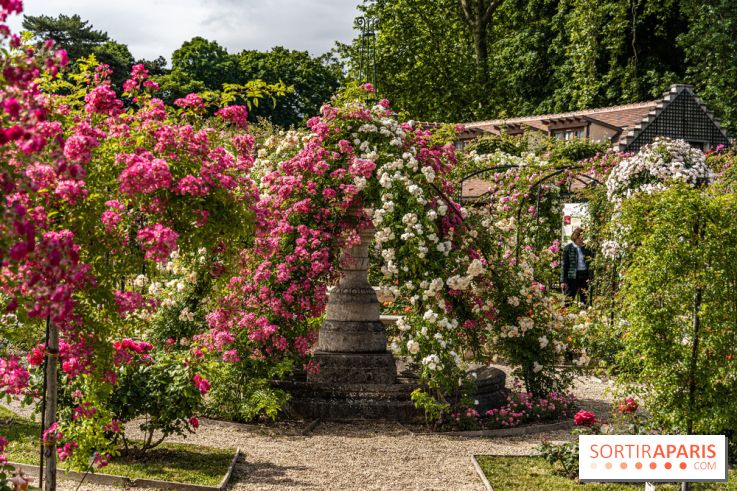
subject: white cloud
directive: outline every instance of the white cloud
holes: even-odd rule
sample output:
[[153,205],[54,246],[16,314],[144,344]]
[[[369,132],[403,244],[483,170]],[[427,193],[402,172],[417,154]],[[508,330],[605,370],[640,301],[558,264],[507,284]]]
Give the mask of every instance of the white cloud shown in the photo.
[[[283,46],[290,49],[305,50],[316,56],[332,48],[336,40],[346,42],[354,36],[353,25],[358,0],[131,0],[116,2],[93,0],[24,0],[25,13],[29,15],[45,14],[50,16],[79,14],[84,20],[88,20],[96,29],[105,31],[115,40],[127,44],[135,58],[154,58],[163,54],[169,61],[171,53],[186,41],[197,35],[216,41],[232,52],[248,49],[267,50],[274,46]],[[21,19],[17,16],[9,20],[12,30],[20,30]]]

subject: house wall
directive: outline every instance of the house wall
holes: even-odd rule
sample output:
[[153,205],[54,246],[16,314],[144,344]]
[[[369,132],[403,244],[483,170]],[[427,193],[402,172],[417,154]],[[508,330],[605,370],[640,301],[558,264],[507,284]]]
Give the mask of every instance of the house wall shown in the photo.
[[597,142],[610,142],[611,140],[617,133],[616,131],[610,128],[599,125],[595,123],[592,123],[589,128],[589,140]]

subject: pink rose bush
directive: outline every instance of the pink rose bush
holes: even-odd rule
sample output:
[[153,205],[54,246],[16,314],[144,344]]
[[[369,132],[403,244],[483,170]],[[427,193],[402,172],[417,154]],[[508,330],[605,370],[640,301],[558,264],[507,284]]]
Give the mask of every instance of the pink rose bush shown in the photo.
[[[191,94],[172,110],[154,96],[158,88],[142,65],[135,65],[121,95],[110,84],[110,69],[83,60],[76,64],[77,75],[68,78],[63,71],[69,57],[50,42],[28,47],[3,24],[0,34],[8,44],[3,56],[4,77],[0,85],[0,185],[4,198],[0,206],[0,305],[8,315],[16,315],[26,333],[43,333],[47,325],[59,334],[60,387],[75,403],[69,407],[59,406],[58,421],[45,430],[48,439],[56,442],[58,455],[72,466],[85,468],[92,458],[97,466],[107,465],[113,444],[102,435],[123,432],[119,421],[129,421],[118,394],[129,389],[146,368],[165,378],[173,365],[183,369],[181,403],[173,421],[154,429],[168,434],[193,430],[189,420],[201,410],[204,392],[191,383],[200,361],[187,344],[175,353],[161,353],[162,346],[148,340],[145,327],[153,320],[181,314],[184,297],[196,286],[190,282],[180,291],[176,285],[188,281],[182,267],[174,272],[169,265],[175,256],[196,263],[201,278],[208,278],[208,288],[216,288],[209,278],[225,278],[224,264],[234,263],[249,231],[257,190],[248,173],[254,161],[254,138],[245,133],[247,112],[235,105],[222,110],[216,120],[207,118],[209,108],[199,95]],[[12,356],[0,356],[0,393],[31,398],[40,396],[38,381],[47,348],[41,338],[25,359]],[[20,2],[3,2],[0,19],[21,11]],[[66,88],[63,95],[53,93],[54,85],[62,77]],[[174,292],[179,296],[165,297],[162,292]]]

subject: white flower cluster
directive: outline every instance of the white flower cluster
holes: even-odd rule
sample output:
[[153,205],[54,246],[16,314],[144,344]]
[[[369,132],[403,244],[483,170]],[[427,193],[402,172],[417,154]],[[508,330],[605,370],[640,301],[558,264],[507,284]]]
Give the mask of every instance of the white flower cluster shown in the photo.
[[468,289],[473,279],[484,273],[484,267],[480,260],[474,259],[468,266],[466,275],[463,276],[457,275],[448,278],[447,283],[450,288],[462,291]]
[[429,370],[437,370],[442,369],[442,364],[439,358],[436,354],[430,354],[422,359],[422,364],[426,366]]
[[657,138],[653,143],[645,146],[636,154],[620,162],[611,172],[606,182],[608,199],[616,203],[621,203],[621,200],[642,193],[651,194],[666,189],[668,182],[680,180],[694,186],[708,178],[710,173],[703,153],[692,147],[683,140],[673,140],[665,138]]
[[607,259],[611,260],[615,259],[619,256],[621,252],[621,248],[620,244],[616,241],[612,240],[605,240],[601,245],[601,249],[603,256]]

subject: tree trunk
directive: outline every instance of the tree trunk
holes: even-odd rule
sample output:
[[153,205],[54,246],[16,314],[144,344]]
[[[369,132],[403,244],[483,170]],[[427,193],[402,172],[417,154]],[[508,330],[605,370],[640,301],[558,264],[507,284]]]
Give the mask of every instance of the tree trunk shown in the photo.
[[[46,392],[44,396],[46,399],[45,422],[45,430],[51,426],[56,422],[57,397],[57,373],[59,349],[59,334],[58,329],[52,322],[50,326],[46,349],[45,350],[47,358],[46,372],[47,382]],[[53,437],[48,443],[44,442],[45,469],[44,470],[44,491],[56,491],[56,447],[55,438]]]
[[472,27],[472,32],[474,43],[474,47],[475,61],[478,81],[485,87],[488,80],[488,44],[485,31],[487,25],[482,25],[477,22]]
[[[688,405],[686,433],[689,435],[693,434],[693,426],[695,406],[695,398],[697,389],[696,384],[696,374],[700,341],[700,329],[701,325],[700,318],[700,309],[702,305],[703,297],[703,288],[700,286],[696,286],[693,299],[693,315],[692,322],[693,334],[692,349],[688,372]],[[698,240],[703,239],[704,230],[697,224],[695,227],[695,234]],[[681,485],[681,491],[690,491],[690,483],[684,481]]]
[[477,73],[476,78],[484,89],[488,79],[488,46],[487,29],[491,22],[491,17],[499,6],[501,2],[500,0],[460,0],[460,3],[463,15],[463,19],[470,30],[473,38],[476,69]]

